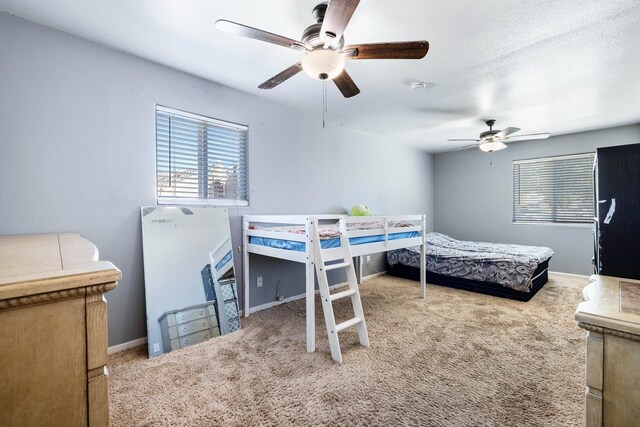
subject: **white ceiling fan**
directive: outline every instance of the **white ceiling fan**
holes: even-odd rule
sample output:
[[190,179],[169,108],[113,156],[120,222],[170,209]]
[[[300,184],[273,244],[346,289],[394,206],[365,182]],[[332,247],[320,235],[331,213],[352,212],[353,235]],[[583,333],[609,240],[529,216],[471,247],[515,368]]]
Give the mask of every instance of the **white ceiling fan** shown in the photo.
[[489,130],[483,132],[479,135],[479,139],[448,139],[448,141],[457,142],[474,142],[474,144],[469,145],[452,150],[453,151],[463,150],[476,147],[485,152],[489,152],[498,151],[507,148],[507,143],[517,141],[541,139],[545,139],[549,137],[550,133],[542,133],[518,135],[512,136],[515,133],[520,131],[520,128],[512,127],[508,127],[502,130],[494,130],[493,127],[496,121],[495,119],[485,120],[486,125],[489,126]]

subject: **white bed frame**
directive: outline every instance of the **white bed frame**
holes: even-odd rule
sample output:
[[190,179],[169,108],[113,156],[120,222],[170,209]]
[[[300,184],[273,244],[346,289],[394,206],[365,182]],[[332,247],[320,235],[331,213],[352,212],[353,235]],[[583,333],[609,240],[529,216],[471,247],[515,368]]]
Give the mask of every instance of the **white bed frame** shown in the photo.
[[229,235],[227,238],[219,243],[214,250],[210,251],[210,260],[211,264],[212,276],[217,280],[221,277],[233,267],[233,255],[221,268],[218,272],[215,267],[219,261],[223,259],[231,250],[232,253],[232,243],[231,238]]
[[[352,255],[355,257],[415,246],[421,246],[420,261],[420,297],[425,298],[426,279],[425,272],[425,249],[426,215],[352,217],[342,214],[332,215],[248,215],[243,217],[244,317],[248,317],[251,311],[250,304],[249,254],[253,253],[305,264],[306,278],[306,306],[307,352],[315,352],[315,265],[314,246],[312,238],[314,229],[319,221],[336,222],[343,217],[347,225],[359,222],[381,222],[384,228],[348,231],[348,238],[379,235],[386,236],[383,241],[355,245],[351,246]],[[250,237],[261,237],[294,241],[306,243],[304,252],[269,247],[249,243]],[[275,226],[296,225],[305,227],[305,234],[250,229],[250,224],[258,224]],[[341,247],[323,250],[324,262],[342,259]],[[388,234],[419,231],[421,235],[417,237],[388,240]],[[398,221],[416,222],[420,224],[410,227],[394,228],[388,224]],[[260,310],[255,308],[253,312]]]

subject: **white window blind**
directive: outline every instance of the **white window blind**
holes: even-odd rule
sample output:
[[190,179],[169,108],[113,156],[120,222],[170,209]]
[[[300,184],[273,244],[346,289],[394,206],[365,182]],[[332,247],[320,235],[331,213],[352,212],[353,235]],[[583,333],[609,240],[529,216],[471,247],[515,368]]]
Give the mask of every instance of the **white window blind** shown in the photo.
[[247,141],[248,127],[163,107],[156,106],[156,152],[157,194],[159,201],[174,202],[196,200],[200,202],[225,205],[248,205],[248,170]]
[[526,160],[513,161],[513,222],[520,223],[592,223],[594,216],[594,193],[593,173],[594,153]]

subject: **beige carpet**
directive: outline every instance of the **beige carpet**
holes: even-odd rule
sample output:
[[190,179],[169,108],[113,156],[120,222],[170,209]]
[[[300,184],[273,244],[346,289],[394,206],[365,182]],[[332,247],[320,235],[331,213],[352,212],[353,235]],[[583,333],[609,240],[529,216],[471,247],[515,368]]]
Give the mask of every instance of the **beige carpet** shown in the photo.
[[[581,279],[553,276],[550,281],[528,304],[428,284],[426,300],[419,299],[417,282],[383,276],[366,282],[361,287],[371,346],[368,350],[360,347],[355,330],[341,333],[344,365],[333,364],[330,357],[320,302],[316,303],[318,352],[311,354],[305,352],[305,324],[304,299],[258,313],[245,320],[242,331],[149,360],[144,346],[110,356],[110,418],[113,426],[157,425],[222,426],[285,425],[367,425],[484,426],[579,426],[583,424],[584,335],[573,320],[573,313],[580,298],[578,287],[587,284]],[[343,319],[347,317],[349,302],[344,300],[335,307]]]

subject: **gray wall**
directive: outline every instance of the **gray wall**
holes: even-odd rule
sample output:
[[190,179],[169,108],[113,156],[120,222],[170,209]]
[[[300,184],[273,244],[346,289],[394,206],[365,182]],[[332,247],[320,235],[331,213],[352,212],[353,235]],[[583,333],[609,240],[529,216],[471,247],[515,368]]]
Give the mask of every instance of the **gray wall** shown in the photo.
[[[432,155],[332,124],[322,130],[319,117],[308,117],[263,98],[256,97],[2,13],[0,15],[0,234],[14,234],[77,231],[98,245],[103,259],[110,260],[124,272],[118,288],[108,294],[110,346],[146,335],[141,233],[139,206],[155,204],[155,152],[154,105],[159,104],[250,125],[250,207],[230,209],[233,240],[240,245],[240,215],[252,214],[335,213],[362,202],[380,214],[425,213],[433,219]],[[280,280],[283,297],[304,293],[304,276],[300,266],[269,262],[256,256],[255,275],[263,275],[266,283],[254,301],[255,305],[275,299],[275,283]],[[236,256],[237,273],[241,282],[241,257]],[[383,259],[376,257],[375,269],[384,269]]]
[[620,145],[640,142],[640,126],[635,125],[553,137],[546,140],[511,143],[509,148],[489,155],[476,149],[439,154],[435,156],[435,230],[459,239],[514,243],[532,245],[550,246],[556,253],[550,264],[550,270],[576,274],[592,274],[593,239],[591,226],[547,225],[516,225],[512,223],[512,160],[590,152],[601,146]]

